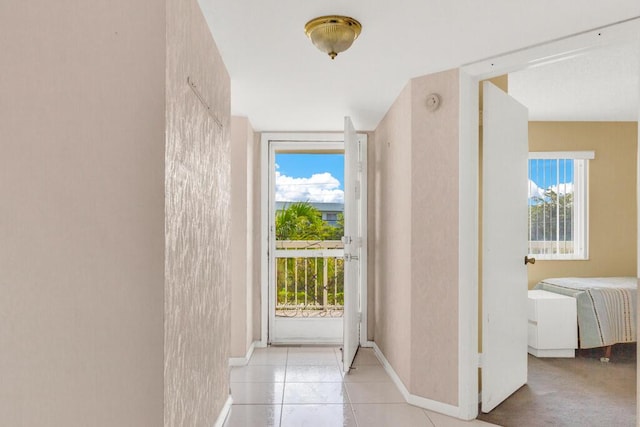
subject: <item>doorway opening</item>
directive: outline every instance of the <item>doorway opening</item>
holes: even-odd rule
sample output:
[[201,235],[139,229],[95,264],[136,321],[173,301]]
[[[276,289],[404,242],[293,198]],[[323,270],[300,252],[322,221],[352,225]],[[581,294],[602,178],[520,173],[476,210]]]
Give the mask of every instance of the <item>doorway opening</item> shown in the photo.
[[304,342],[340,344],[342,340],[343,332],[344,292],[344,245],[342,241],[344,234],[344,149],[337,146],[308,150],[302,142],[295,147],[293,142],[282,148],[279,144],[272,144],[272,153],[269,171],[272,198],[270,205],[270,239],[276,245],[269,260],[271,272],[269,287],[273,312],[269,319],[271,324],[271,342],[279,343]]
[[[263,247],[262,268],[262,344],[339,344],[348,349],[366,341],[366,232],[366,192],[366,134],[356,134],[348,118],[345,118],[346,133],[310,134],[262,134],[262,242]],[[351,357],[344,369],[350,366]]]
[[[589,257],[580,258],[580,254],[547,256],[547,261],[538,262],[528,273],[529,289],[545,278],[580,276],[637,276],[636,242],[636,234],[627,232],[615,236],[616,228],[610,224],[627,224],[620,229],[632,230],[638,222],[637,215],[622,215],[619,219],[603,220],[607,215],[622,211],[628,213],[635,209],[635,197],[638,191],[635,178],[638,165],[636,157],[637,147],[637,137],[633,130],[637,130],[637,114],[638,108],[637,100],[629,118],[613,120],[605,117],[570,118],[532,117],[529,125],[530,151],[543,152],[548,156],[555,151],[564,151],[574,156],[585,150],[595,150],[599,164],[608,166],[600,166],[600,174],[590,174],[593,184],[600,188],[592,188],[592,193],[601,203],[590,206],[590,210],[599,221],[591,224],[589,237],[595,239],[601,234],[600,243],[592,246],[598,253],[589,253]],[[557,185],[539,185],[551,196],[559,195],[555,205],[560,205],[567,190]],[[617,46],[610,46],[605,51],[593,49],[572,60],[582,63],[592,55],[612,55],[607,50],[621,49]],[[621,362],[632,357],[635,366],[635,344],[620,344]],[[588,357],[575,358],[575,362],[594,361],[598,369],[599,358],[604,352],[603,348]],[[557,91],[564,83],[560,80],[552,81],[547,79],[545,83]],[[548,359],[533,359],[529,356],[529,365],[538,367]],[[631,419],[635,413],[635,405],[629,405],[624,409]],[[625,47],[637,58],[637,43]],[[572,73],[574,81],[580,69],[587,70],[588,66],[574,67]],[[529,317],[529,334],[534,331],[539,319],[534,322]],[[570,60],[552,64],[556,68],[572,65]],[[545,94],[541,87],[529,88],[529,91]],[[623,190],[625,195],[617,199],[623,202],[611,203]],[[517,72],[509,75],[509,92],[511,95],[511,76],[518,76]],[[542,66],[526,72],[540,72],[546,68]],[[572,195],[570,201],[577,205],[578,199]],[[589,96],[595,96],[595,90],[589,90]],[[571,360],[567,360],[562,364],[570,366]],[[571,229],[573,236],[578,234],[576,229]],[[635,379],[635,370],[628,377]],[[562,170],[556,164],[556,173]],[[624,247],[629,250],[613,250]],[[554,339],[559,335],[555,330]],[[613,177],[618,177],[618,181],[613,181]],[[483,420],[491,421],[490,416]],[[517,95],[513,94],[514,98],[520,99]],[[630,384],[627,390],[635,386]],[[526,99],[521,99],[526,106]]]

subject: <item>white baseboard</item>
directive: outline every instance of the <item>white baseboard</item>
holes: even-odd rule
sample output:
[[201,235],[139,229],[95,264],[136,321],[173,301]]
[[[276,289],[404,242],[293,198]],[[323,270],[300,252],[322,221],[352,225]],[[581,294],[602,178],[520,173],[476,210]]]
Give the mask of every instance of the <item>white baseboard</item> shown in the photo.
[[383,365],[384,368],[400,391],[407,403],[425,409],[452,417],[459,418],[460,416],[460,409],[459,407],[432,400],[411,394],[406,387],[400,378],[396,373],[380,349],[374,341],[372,344],[376,355]]
[[550,357],[551,358],[575,358],[575,351],[573,348],[561,349],[538,349],[528,346],[528,352],[534,356],[540,358]]
[[233,403],[231,395],[229,395],[227,400],[220,413],[215,423],[214,422],[214,427],[223,427],[224,424],[230,412]]
[[319,347],[326,346],[341,346],[343,342],[341,341],[316,339],[297,339],[293,340],[284,340],[274,341],[270,344],[273,346],[314,346]]
[[229,366],[233,367],[236,366],[245,366],[248,364],[254,350],[256,346],[256,342],[254,341],[250,346],[245,356],[243,357],[231,357],[229,360]]
[[361,347],[366,348],[374,348],[375,343],[372,341],[366,341],[365,343],[361,344]]

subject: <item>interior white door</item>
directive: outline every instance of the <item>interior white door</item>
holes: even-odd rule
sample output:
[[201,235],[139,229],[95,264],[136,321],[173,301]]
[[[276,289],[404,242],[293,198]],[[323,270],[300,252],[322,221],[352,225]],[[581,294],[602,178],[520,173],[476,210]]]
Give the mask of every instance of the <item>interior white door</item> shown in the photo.
[[345,117],[344,143],[345,155],[345,175],[344,236],[343,240],[345,256],[344,271],[344,314],[343,337],[343,363],[344,371],[348,372],[354,359],[359,345],[360,323],[361,314],[359,310],[362,239],[361,218],[361,199],[360,192],[362,171],[360,165],[361,149],[356,132],[349,117]]
[[527,273],[524,258],[527,252],[527,179],[528,135],[528,109],[490,83],[484,82],[483,87],[484,96],[483,121],[483,264],[482,287],[483,308],[482,351],[482,412],[489,412],[527,382]]

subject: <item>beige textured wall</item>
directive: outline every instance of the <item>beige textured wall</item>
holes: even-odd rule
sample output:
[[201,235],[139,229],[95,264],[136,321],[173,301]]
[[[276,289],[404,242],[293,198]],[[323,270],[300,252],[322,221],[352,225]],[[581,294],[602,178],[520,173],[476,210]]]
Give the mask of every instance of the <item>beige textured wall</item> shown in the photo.
[[591,150],[595,151],[595,159],[589,162],[589,261],[547,261],[539,260],[528,268],[529,286],[533,287],[539,280],[550,277],[575,276],[637,276],[637,191],[636,187],[637,151],[637,122],[530,122],[529,127],[529,151],[570,151]]
[[369,261],[374,270],[369,272],[369,281],[374,280],[375,298],[375,341],[407,388],[410,383],[411,329],[411,210],[411,82],[403,90],[375,131],[374,143],[368,161],[373,173],[368,174],[369,184],[373,199],[370,203],[374,207],[369,217],[373,217],[373,235],[369,235],[369,247],[375,248]]
[[[457,69],[410,80],[375,131],[369,162],[370,219],[373,224],[369,230],[370,279],[374,284],[375,341],[411,394],[452,405],[458,405],[458,161],[459,78]],[[436,92],[442,97],[442,107],[434,112],[427,111],[425,102],[427,94]]]
[[[458,188],[459,152],[458,148],[459,98],[459,79],[458,70],[451,70],[415,79],[412,84],[411,215],[411,233],[405,237],[411,240],[411,382],[410,393],[456,406],[458,402]],[[425,104],[426,96],[431,93],[438,93],[441,98],[441,108],[432,112],[428,111]]]
[[252,284],[253,270],[253,182],[252,178],[253,148],[254,133],[249,122],[246,117],[232,117],[231,124],[231,256],[232,260],[231,269],[232,302],[231,311],[231,357],[244,357],[253,341],[253,288]]
[[[167,0],[167,110],[165,231],[166,237],[165,324],[165,426],[212,426],[220,414],[229,392],[230,321],[231,317],[230,254],[230,80],[196,0]],[[204,105],[187,83],[188,77],[196,84]]]
[[40,1],[0,1],[0,239],[0,426],[162,426],[163,408],[163,290],[164,258],[163,208],[164,188],[164,132],[165,4],[152,1],[94,0],[89,7],[80,0]]
[[[367,131],[367,170],[367,235],[369,239],[375,236],[376,224],[375,220],[376,194],[376,189],[379,185],[376,180],[377,175],[376,170],[378,166],[376,159],[376,155],[377,145],[375,139],[375,132],[371,131]],[[375,341],[375,320],[376,322],[375,307],[376,284],[375,275],[376,267],[374,261],[376,258],[376,246],[373,241],[368,239],[367,252],[367,312],[367,341]]]
[[261,226],[261,185],[260,181],[261,177],[261,168],[260,149],[261,133],[255,132],[250,152],[251,164],[248,168],[251,173],[252,189],[252,193],[249,195],[252,199],[252,209],[251,207],[253,229],[252,233],[253,237],[252,244],[253,261],[252,266],[252,284],[253,288],[252,292],[253,298],[252,302],[253,306],[252,314],[253,326],[253,341],[261,341],[261,297],[262,293],[261,288]]

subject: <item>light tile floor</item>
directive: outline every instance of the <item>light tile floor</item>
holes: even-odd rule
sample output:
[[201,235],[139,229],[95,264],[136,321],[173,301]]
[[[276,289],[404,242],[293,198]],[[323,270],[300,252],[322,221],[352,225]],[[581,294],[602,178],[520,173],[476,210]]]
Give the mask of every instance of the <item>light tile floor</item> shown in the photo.
[[339,348],[329,347],[270,347],[255,350],[248,366],[233,368],[231,374],[231,386],[233,405],[224,427],[260,427],[264,426],[297,427],[390,427],[394,426],[413,427],[476,427],[493,425],[477,420],[465,422],[435,413],[407,404],[371,349],[360,348],[356,357],[354,367],[349,374],[343,376],[341,368],[341,354]]

